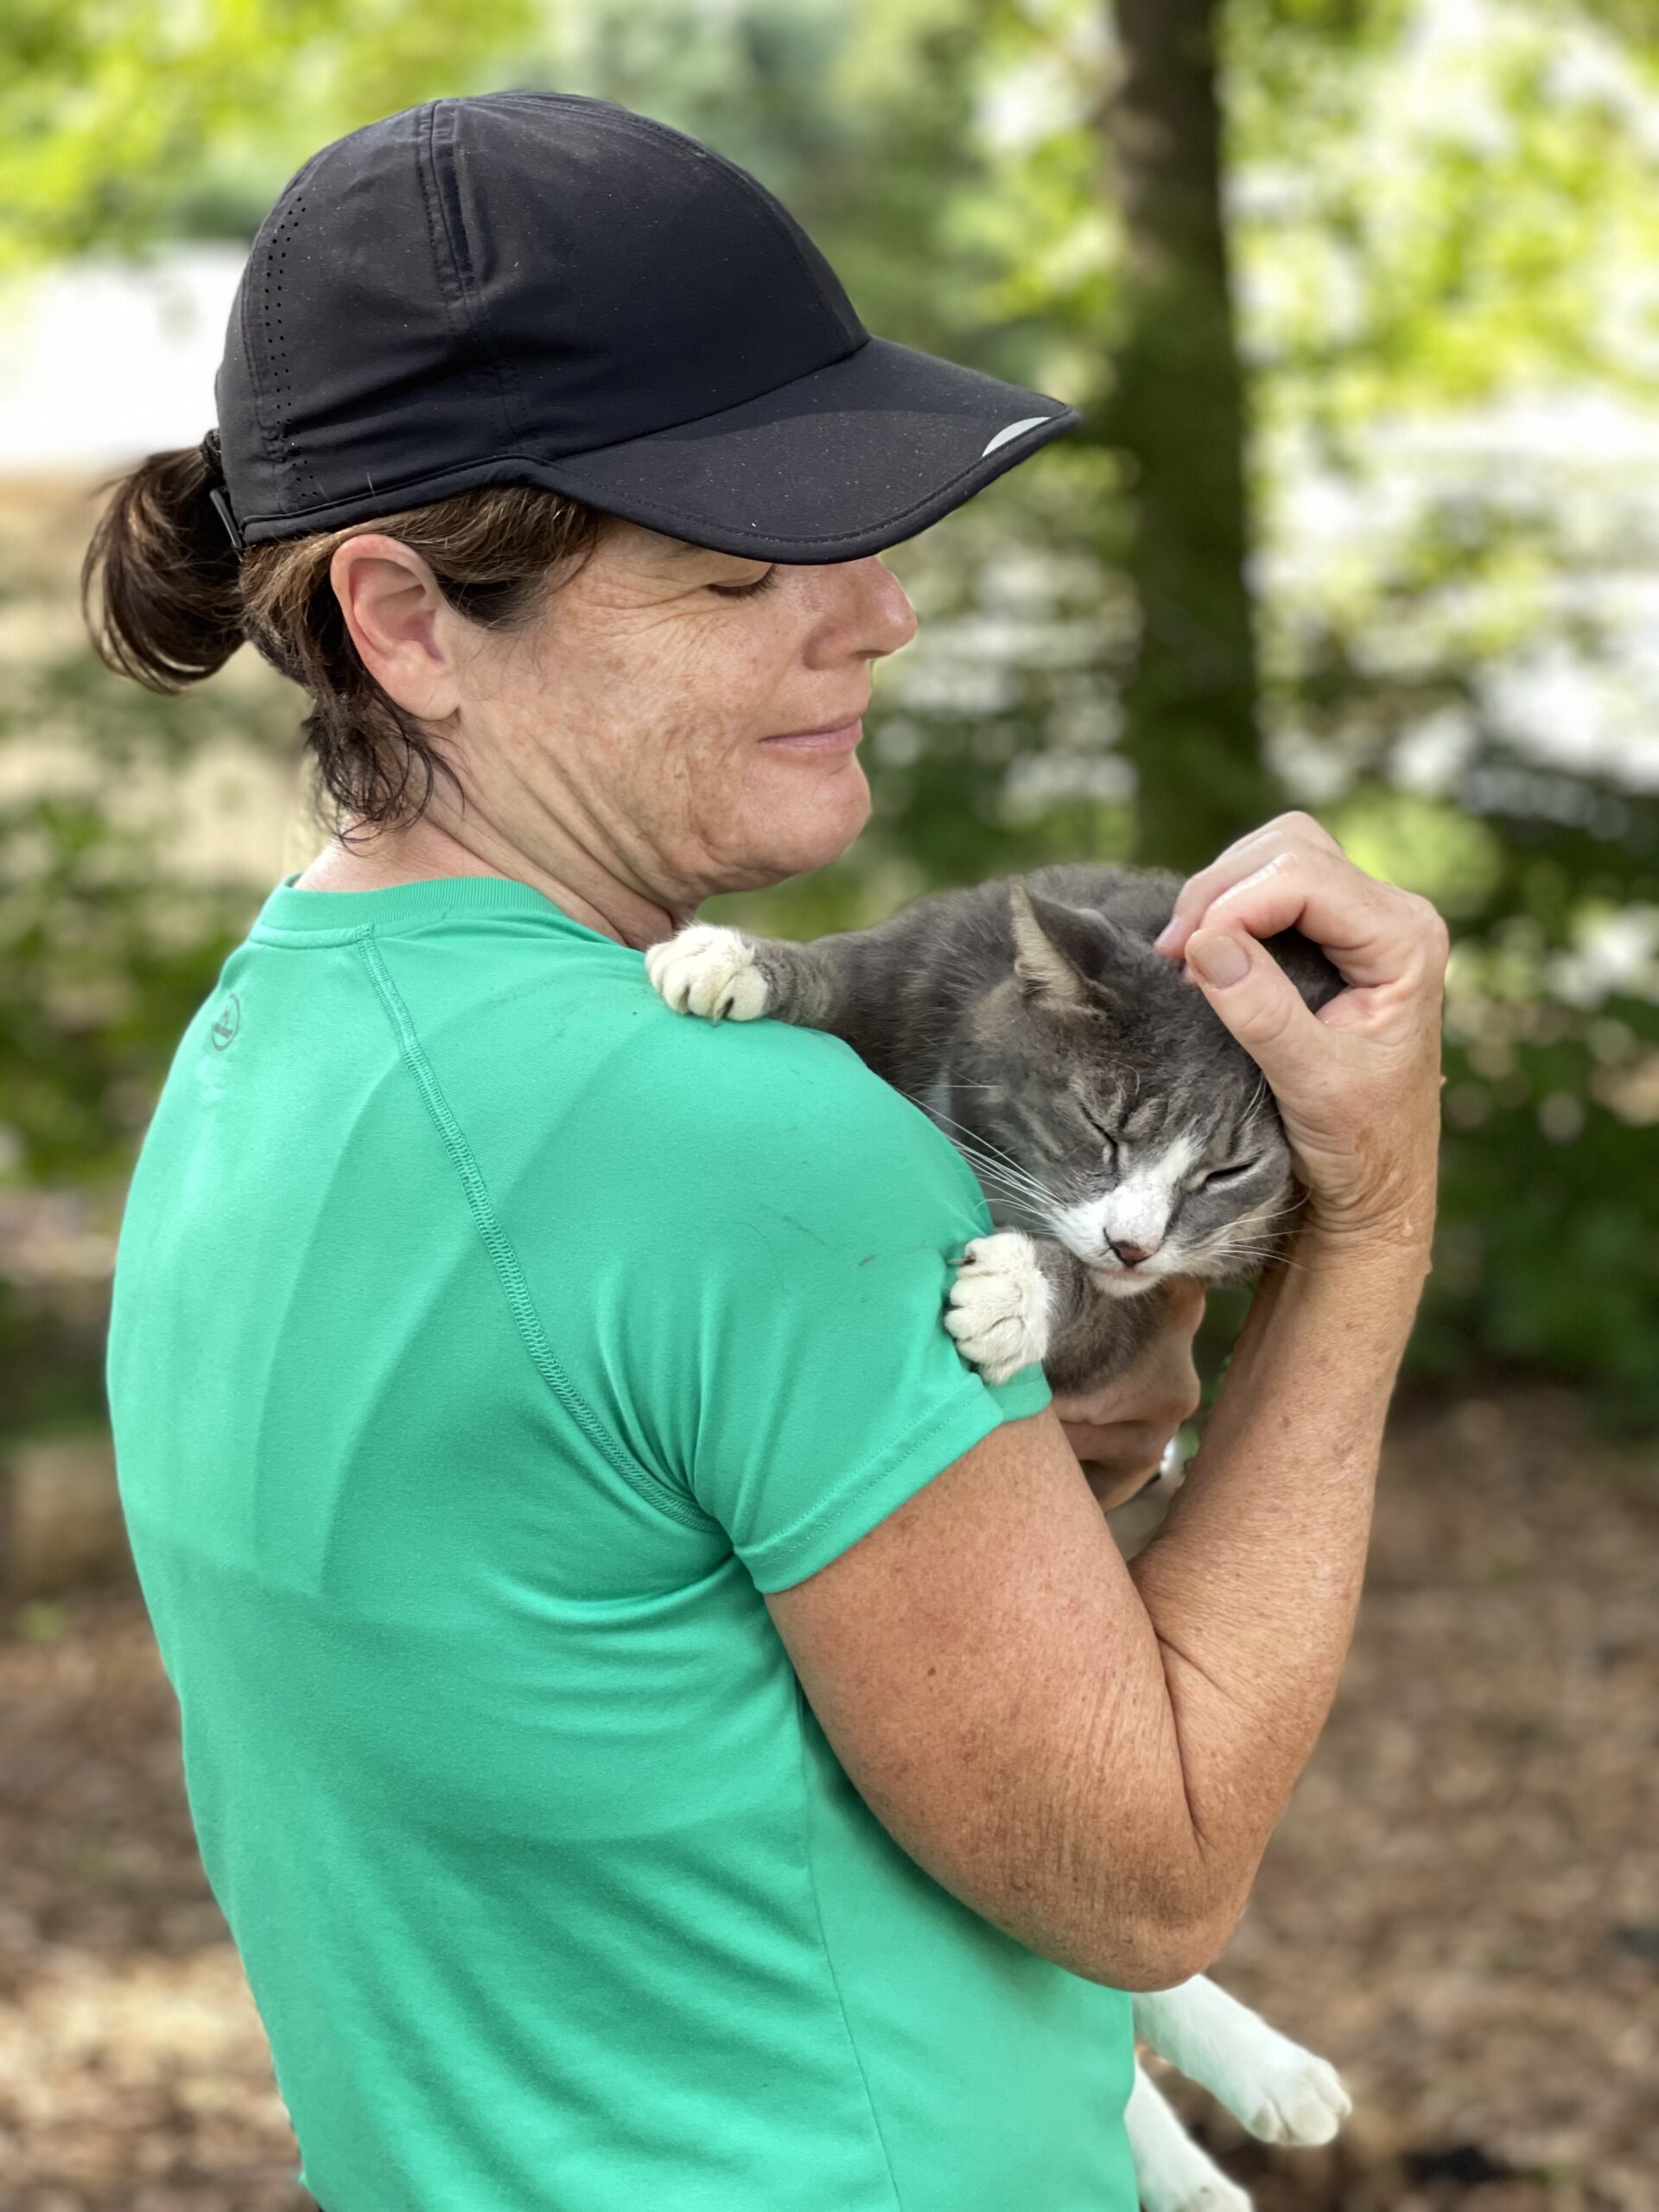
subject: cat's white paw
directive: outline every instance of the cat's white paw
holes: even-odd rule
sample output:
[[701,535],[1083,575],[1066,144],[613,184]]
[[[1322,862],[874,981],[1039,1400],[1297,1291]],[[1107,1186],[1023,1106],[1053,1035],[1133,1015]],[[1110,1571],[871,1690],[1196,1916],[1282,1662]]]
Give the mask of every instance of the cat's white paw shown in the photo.
[[1353,2107],[1339,2077],[1330,2064],[1279,2031],[1204,1975],[1197,1975],[1167,1991],[1136,1994],[1134,2003],[1135,2032],[1174,2067],[1207,2088],[1256,2139],[1271,2143],[1322,2144],[1332,2140]]
[[1326,2061],[1287,2041],[1284,2050],[1259,2064],[1250,2082],[1251,2103],[1233,2107],[1242,2123],[1253,2136],[1264,2142],[1313,2145],[1332,2141],[1353,2106],[1335,2069]]
[[970,1240],[950,1292],[944,1324],[964,1357],[994,1385],[1007,1380],[1020,1369],[1046,1357],[1050,1338],[1051,1289],[1038,1261],[1033,1240],[1021,1232],[1007,1230]]
[[767,981],[756,964],[752,946],[738,931],[716,925],[692,924],[669,939],[648,948],[644,955],[647,978],[661,997],[676,1012],[689,1013],[715,1022],[727,1017],[740,1021],[760,1018],[766,1013],[768,994]]
[[1188,2136],[1178,2115],[1137,2058],[1124,2120],[1135,2166],[1140,2204],[1145,2212],[1253,2212],[1250,2195],[1227,2177],[1197,2142]]

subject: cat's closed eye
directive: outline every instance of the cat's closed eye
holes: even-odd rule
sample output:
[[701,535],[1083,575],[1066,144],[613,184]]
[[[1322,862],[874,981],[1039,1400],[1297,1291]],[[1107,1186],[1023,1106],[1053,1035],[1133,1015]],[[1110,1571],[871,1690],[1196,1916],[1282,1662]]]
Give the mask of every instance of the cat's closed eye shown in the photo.
[[1098,1113],[1084,1100],[1079,1099],[1076,1102],[1084,1118],[1105,1143],[1109,1159],[1116,1151],[1117,1141],[1112,1130]]
[[1203,1188],[1235,1180],[1249,1173],[1256,1163],[1253,1160],[1245,1160],[1225,1166],[1207,1171],[1199,1178],[1197,1187]]

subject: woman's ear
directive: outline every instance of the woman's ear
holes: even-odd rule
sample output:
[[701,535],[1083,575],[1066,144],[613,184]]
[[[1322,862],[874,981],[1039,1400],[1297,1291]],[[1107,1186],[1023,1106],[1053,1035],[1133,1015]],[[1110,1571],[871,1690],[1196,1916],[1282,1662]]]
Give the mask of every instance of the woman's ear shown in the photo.
[[352,537],[336,549],[330,563],[330,580],[352,640],[365,667],[397,705],[423,721],[436,723],[448,719],[460,702],[448,642],[450,610],[426,560],[391,536],[371,532]]

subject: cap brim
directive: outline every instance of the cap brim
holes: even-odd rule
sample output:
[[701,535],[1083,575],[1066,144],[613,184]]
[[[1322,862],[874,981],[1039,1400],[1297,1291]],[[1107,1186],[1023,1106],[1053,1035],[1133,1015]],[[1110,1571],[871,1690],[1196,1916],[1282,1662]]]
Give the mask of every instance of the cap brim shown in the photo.
[[748,402],[687,424],[538,465],[537,480],[594,506],[674,537],[732,554],[792,564],[829,563],[861,558],[915,536],[1083,418],[1077,410],[1046,395],[874,336],[842,359]]

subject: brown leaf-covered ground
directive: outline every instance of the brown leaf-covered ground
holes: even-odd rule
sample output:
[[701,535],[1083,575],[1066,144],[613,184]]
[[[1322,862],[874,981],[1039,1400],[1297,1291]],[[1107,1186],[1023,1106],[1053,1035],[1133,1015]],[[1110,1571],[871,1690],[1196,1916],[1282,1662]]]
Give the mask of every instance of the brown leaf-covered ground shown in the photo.
[[[1339,2065],[1357,2107],[1338,2145],[1316,2151],[1262,2151],[1201,2094],[1173,2084],[1178,2102],[1265,2212],[1656,2212],[1659,2206],[1659,1452],[1592,1440],[1567,1398],[1531,1391],[1400,1415],[1388,1456],[1361,1626],[1331,1721],[1262,1870],[1254,1901],[1217,1978]],[[175,1712],[132,1592],[86,1592],[14,1616],[0,1644],[0,2197],[6,2212],[296,2212],[293,2145],[245,1986],[197,1864],[179,1783]]]

